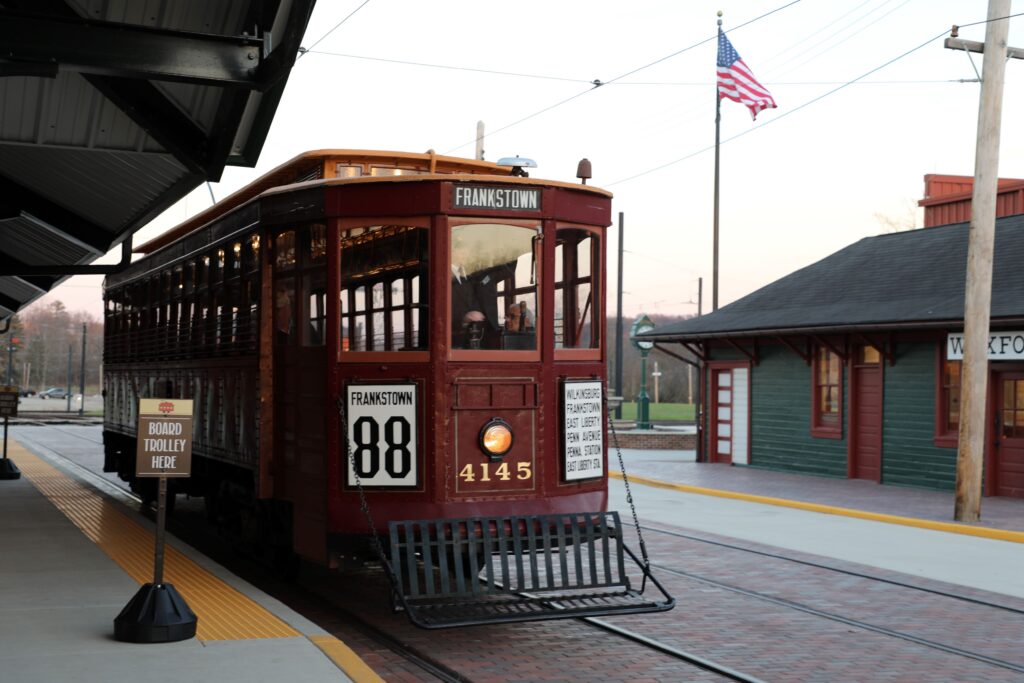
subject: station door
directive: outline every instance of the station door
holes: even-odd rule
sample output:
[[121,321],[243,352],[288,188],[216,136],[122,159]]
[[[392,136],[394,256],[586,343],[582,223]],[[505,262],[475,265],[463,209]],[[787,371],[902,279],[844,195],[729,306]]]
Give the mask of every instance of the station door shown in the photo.
[[749,464],[749,369],[745,367],[717,367],[711,366],[711,429],[709,462],[714,462],[738,464]]
[[1000,496],[1024,497],[1024,372],[999,372],[997,376],[997,382],[994,388],[996,396],[996,422],[998,433],[995,442],[992,472],[995,480],[989,490]]

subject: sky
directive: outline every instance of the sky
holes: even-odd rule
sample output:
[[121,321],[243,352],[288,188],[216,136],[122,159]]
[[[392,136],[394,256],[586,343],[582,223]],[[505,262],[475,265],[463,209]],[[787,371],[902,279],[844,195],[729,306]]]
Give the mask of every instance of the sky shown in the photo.
[[[297,60],[256,168],[227,168],[212,194],[220,199],[303,151],[324,148],[378,149],[474,156],[477,121],[485,123],[485,159],[522,155],[538,162],[533,177],[573,182],[580,158],[593,162],[593,184],[613,192],[613,222],[608,241],[608,314],[614,314],[619,211],[624,215],[624,314],[697,314],[699,279],[703,278],[703,312],[711,311],[716,29],[717,10],[736,50],[779,105],[752,120],[748,108],[725,99],[721,104],[720,307],[865,237],[920,225],[925,173],[973,175],[978,107],[982,56],[946,49],[942,41],[956,23],[962,38],[984,42],[985,16],[988,0],[635,0],[519,0],[513,4],[464,0],[319,0],[302,43],[309,51]],[[999,177],[1024,178],[1024,73],[1022,60],[1007,62],[1000,148]],[[101,276],[76,276],[33,305],[60,299],[71,309],[101,314]],[[136,234],[139,245],[211,205],[210,191],[204,184]],[[1009,45],[1024,47],[1024,18],[1011,19]],[[99,262],[117,262],[118,249]]]

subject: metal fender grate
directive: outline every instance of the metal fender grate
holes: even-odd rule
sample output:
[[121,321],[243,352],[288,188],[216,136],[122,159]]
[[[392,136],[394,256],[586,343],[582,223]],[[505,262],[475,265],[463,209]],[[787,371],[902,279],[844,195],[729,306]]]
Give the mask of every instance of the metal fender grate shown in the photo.
[[[673,608],[674,600],[624,544],[618,512],[599,512],[551,515],[484,517],[390,522],[390,563],[393,574],[396,609],[404,609],[413,623],[426,629],[521,621],[663,611]],[[627,570],[626,554],[642,586],[634,589]],[[649,579],[661,594],[653,599],[643,594]]]

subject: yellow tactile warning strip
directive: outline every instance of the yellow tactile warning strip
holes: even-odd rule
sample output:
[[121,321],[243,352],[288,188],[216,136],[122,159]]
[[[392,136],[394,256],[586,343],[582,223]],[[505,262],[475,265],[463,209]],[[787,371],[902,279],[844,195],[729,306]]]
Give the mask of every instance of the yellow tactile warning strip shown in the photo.
[[[12,440],[9,454],[33,485],[133,578],[141,584],[153,581],[154,535],[132,520],[103,496],[35,456]],[[204,569],[169,545],[165,549],[164,576],[185,598],[189,606],[198,616],[197,639],[209,641],[296,637],[300,634],[268,611]]]
[[309,640],[315,644],[330,659],[340,668],[356,683],[383,683],[384,680],[362,661],[360,657],[340,640],[332,636],[326,635],[319,636],[309,636]]
[[[943,522],[885,514],[785,499],[673,483],[635,475],[629,475],[629,481],[654,487],[675,490],[683,492],[764,504],[893,524],[980,537],[1017,543],[1024,543],[1024,532],[1015,531]],[[622,480],[622,472],[610,471],[608,475]]]

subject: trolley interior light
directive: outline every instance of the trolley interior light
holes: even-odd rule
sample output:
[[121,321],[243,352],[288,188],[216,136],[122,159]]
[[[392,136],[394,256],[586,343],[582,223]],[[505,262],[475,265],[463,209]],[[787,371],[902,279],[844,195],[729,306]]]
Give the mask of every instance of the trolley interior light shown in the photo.
[[513,442],[513,436],[510,424],[498,418],[493,418],[485,424],[480,434],[480,445],[482,449],[489,457],[496,458],[503,456],[511,449]]

